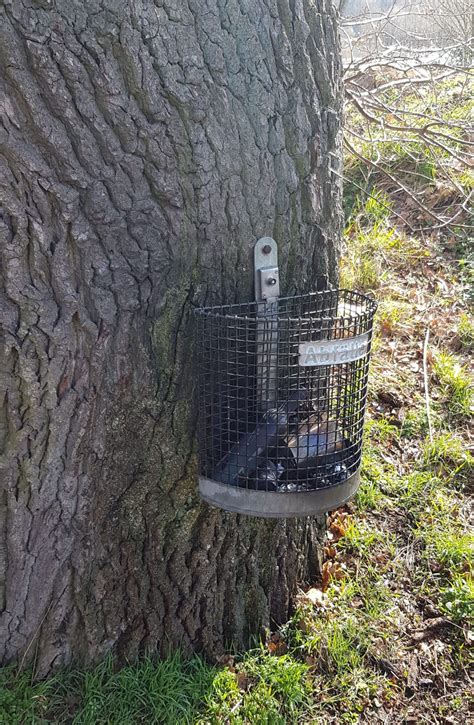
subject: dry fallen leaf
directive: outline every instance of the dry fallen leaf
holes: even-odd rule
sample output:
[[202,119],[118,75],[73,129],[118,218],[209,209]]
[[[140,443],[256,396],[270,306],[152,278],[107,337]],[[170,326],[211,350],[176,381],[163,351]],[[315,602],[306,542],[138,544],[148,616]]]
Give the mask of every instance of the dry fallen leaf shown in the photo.
[[234,664],[234,656],[227,654],[223,654],[216,659],[216,663],[224,667],[232,668]]
[[326,559],[335,559],[337,554],[336,548],[331,544],[327,544],[324,549],[324,555]]
[[341,580],[344,576],[344,572],[340,564],[334,561],[329,560],[323,564],[322,573],[322,583],[321,588],[324,593],[327,590],[331,579]]
[[308,601],[314,606],[323,607],[325,602],[326,597],[321,589],[311,588],[303,596],[304,600]]
[[270,640],[268,644],[268,649],[269,653],[276,656],[280,656],[288,652],[288,648],[285,642],[279,633],[275,633],[271,635]]
[[245,672],[237,672],[236,675],[237,684],[240,690],[247,690],[249,686],[250,680],[249,682],[249,678]]
[[349,522],[349,517],[347,513],[338,511],[331,519],[328,526],[328,531],[331,535],[332,541],[336,542],[346,534],[348,528]]

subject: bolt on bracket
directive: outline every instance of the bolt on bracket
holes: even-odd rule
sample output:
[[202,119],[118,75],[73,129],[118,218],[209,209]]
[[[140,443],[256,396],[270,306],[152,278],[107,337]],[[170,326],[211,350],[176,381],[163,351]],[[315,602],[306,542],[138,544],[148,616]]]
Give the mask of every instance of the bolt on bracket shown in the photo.
[[278,251],[276,241],[269,237],[263,237],[258,240],[254,247],[255,292],[255,298],[257,302],[266,301],[264,302],[272,301],[280,296],[280,291],[278,261]]

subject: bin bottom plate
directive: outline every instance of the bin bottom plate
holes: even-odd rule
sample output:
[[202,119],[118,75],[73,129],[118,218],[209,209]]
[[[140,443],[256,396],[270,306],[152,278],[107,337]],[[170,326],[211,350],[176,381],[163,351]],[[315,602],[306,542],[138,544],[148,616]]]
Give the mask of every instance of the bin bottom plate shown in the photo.
[[267,492],[242,488],[220,483],[204,477],[199,477],[199,489],[201,497],[210,504],[228,511],[257,517],[272,518],[302,517],[320,514],[333,510],[347,502],[357,491],[360,481],[360,473],[357,471],[344,482],[331,487],[299,492],[289,493]]

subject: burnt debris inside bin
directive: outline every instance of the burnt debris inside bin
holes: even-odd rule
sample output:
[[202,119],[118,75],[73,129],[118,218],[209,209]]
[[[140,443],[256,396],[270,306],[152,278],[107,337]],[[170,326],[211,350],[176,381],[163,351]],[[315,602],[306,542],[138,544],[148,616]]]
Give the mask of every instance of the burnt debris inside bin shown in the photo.
[[[353,477],[359,469],[373,317],[376,307],[375,301],[359,293],[346,290],[328,289],[316,293],[288,298],[270,297],[252,303],[196,309],[199,374],[199,434],[201,482],[218,484],[219,491],[229,491],[229,502],[236,498],[230,491],[266,492],[274,494],[271,505],[282,494],[318,493],[342,485]],[[207,500],[226,508],[225,497],[216,501],[201,487],[201,492]],[[276,277],[273,266],[262,280]],[[232,510],[240,510],[237,504],[227,506]]]

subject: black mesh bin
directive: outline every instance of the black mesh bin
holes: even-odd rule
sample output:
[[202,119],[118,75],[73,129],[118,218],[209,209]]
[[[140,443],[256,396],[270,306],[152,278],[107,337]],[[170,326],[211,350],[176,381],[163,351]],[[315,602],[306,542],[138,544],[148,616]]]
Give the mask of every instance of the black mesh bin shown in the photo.
[[364,414],[366,401],[368,370],[375,301],[357,292],[330,289],[314,294],[196,310],[198,328],[200,492],[204,500],[228,510],[263,517],[307,516],[334,509],[350,498],[358,488]]

